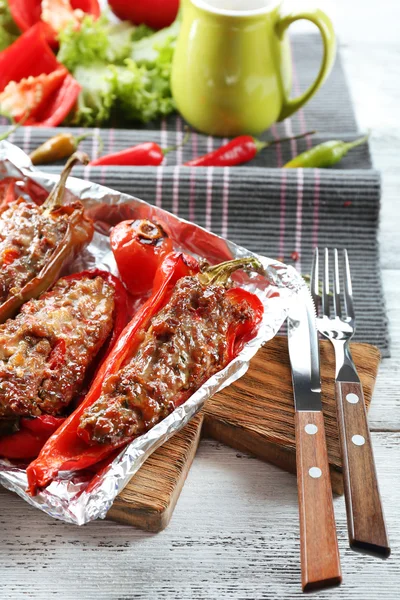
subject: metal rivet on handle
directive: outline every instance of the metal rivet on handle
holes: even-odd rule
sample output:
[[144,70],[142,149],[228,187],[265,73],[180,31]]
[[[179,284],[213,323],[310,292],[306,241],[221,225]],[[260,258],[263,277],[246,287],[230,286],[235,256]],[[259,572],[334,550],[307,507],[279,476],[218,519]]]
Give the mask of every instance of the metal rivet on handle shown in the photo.
[[309,475],[313,478],[317,478],[321,477],[322,473],[321,469],[317,467],[313,467],[309,469]]
[[358,403],[359,399],[359,398],[356,394],[352,393],[350,393],[346,395],[346,399],[349,403],[354,404]]
[[352,441],[355,445],[360,446],[364,445],[365,443],[365,438],[361,435],[355,435],[352,437]]
[[318,427],[314,424],[307,424],[305,427],[305,432],[308,434],[312,435],[317,433],[318,429]]

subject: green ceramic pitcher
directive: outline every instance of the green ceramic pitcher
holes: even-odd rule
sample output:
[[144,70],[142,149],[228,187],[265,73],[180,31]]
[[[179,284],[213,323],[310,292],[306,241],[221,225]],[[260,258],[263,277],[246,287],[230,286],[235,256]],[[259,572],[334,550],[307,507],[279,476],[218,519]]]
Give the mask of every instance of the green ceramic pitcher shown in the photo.
[[[302,10],[295,8],[289,12],[279,0],[182,0],[182,21],[173,62],[171,82],[172,90],[178,109],[186,120],[195,128],[204,133],[223,136],[233,136],[245,133],[257,135],[274,123],[291,115],[307,102],[323,83],[330,71],[335,57],[335,36],[330,19],[319,9]],[[287,30],[290,24],[299,19],[308,19],[318,27],[322,37],[324,50],[320,70],[313,84],[297,98],[290,98],[292,78],[290,50]]]

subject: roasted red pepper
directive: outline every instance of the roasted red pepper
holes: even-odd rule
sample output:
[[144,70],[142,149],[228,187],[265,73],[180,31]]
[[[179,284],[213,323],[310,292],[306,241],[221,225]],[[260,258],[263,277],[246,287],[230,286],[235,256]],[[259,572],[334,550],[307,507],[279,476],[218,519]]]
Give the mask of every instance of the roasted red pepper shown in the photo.
[[[136,353],[152,320],[170,300],[176,284],[182,277],[198,275],[201,285],[220,285],[233,270],[247,266],[259,268],[259,263],[253,259],[245,259],[222,264],[201,273],[199,265],[195,259],[180,253],[171,253],[165,257],[156,274],[152,295],[127,326],[109,356],[100,369],[85,399],[54,435],[48,440],[37,459],[28,466],[27,473],[30,493],[35,494],[38,488],[42,488],[49,484],[60,470],[82,470],[105,460],[119,446],[126,444],[126,439],[119,443],[88,443],[87,434],[81,427],[81,417],[99,398],[103,391],[103,385],[117,375],[126,361]],[[244,302],[251,308],[252,319],[246,323],[241,321],[230,327],[227,334],[228,362],[239,352],[245,342],[254,335],[259,325],[263,311],[263,306],[257,296],[239,288],[233,288],[227,291],[233,304]],[[187,390],[178,394],[171,409],[182,404],[194,391]],[[195,310],[192,318],[197,319]]]
[[[47,440],[65,420],[65,417],[56,417],[49,415],[41,415],[35,418],[7,419],[0,421],[0,428],[11,429],[15,426],[20,428],[16,431],[11,431],[5,435],[0,430],[0,456],[13,460],[26,460],[36,458],[44,444]],[[86,382],[92,379],[97,365],[97,370],[111,350],[126,324],[127,316],[127,295],[124,287],[118,279],[108,272],[96,269],[95,269],[68,276],[63,279],[74,281],[84,278],[92,278],[101,277],[115,288],[114,302],[113,329],[108,339],[96,357],[95,364],[91,364],[86,374]],[[62,364],[65,351],[65,342],[61,339],[53,350],[48,360],[50,369],[55,370]]]
[[56,431],[65,420],[65,417],[56,417],[48,415],[42,415],[33,419],[25,418],[21,418],[19,424],[20,430],[0,438],[0,457],[5,457],[11,460],[17,460],[26,461],[36,458],[47,439]]
[[[15,235],[19,232],[18,226],[21,227],[19,219],[20,213],[30,209],[33,215],[40,214],[44,220],[48,220],[50,227],[56,227],[58,221],[63,225],[67,222],[65,231],[42,267],[35,272],[29,265],[20,264],[15,276],[21,276],[24,268],[30,268],[28,279],[20,286],[10,287],[10,292],[5,300],[0,305],[0,323],[13,316],[24,302],[32,298],[36,297],[54,283],[63,267],[90,242],[93,234],[93,223],[85,216],[83,206],[80,202],[63,205],[66,181],[72,168],[76,162],[87,162],[87,156],[81,153],[77,153],[71,157],[63,171],[59,181],[43,205],[39,209],[29,204],[22,198],[13,203],[8,204],[8,211],[0,211],[2,222],[0,226],[8,227],[7,221],[15,215]],[[5,278],[4,269],[5,265],[3,263],[3,274]]]
[[301,138],[316,133],[313,131],[290,137],[284,138],[267,142],[263,142],[249,135],[242,135],[231,140],[217,149],[204,155],[185,163],[185,166],[198,167],[203,167],[214,166],[221,167],[234,166],[248,162],[254,158],[259,152],[265,148],[275,144]]
[[164,256],[173,250],[172,241],[161,225],[150,221],[146,219],[123,221],[113,228],[110,235],[111,246],[122,280],[132,295],[141,295],[149,292],[152,288],[155,273]]

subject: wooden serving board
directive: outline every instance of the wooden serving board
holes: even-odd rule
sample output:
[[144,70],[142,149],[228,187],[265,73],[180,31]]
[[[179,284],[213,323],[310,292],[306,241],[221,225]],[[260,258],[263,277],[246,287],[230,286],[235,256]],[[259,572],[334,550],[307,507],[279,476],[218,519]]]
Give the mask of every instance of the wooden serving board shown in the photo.
[[[286,337],[274,337],[253,359],[246,375],[210,399],[201,413],[150,457],[117,498],[106,517],[150,531],[160,531],[167,526],[196,452],[201,436],[211,437],[239,450],[248,452],[295,474],[296,469],[293,395]],[[324,339],[321,343],[321,366],[322,394],[332,486],[336,493],[343,494],[340,451],[336,419],[336,409],[334,397],[334,352],[330,342]],[[353,343],[351,349],[364,388],[365,402],[369,408],[380,361],[380,352],[376,347],[366,344]]]

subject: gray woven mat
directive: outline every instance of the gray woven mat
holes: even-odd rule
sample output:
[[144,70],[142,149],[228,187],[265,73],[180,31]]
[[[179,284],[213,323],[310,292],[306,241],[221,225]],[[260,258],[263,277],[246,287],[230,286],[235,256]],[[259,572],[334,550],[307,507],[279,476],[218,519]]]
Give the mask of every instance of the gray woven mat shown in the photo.
[[[339,55],[331,76],[312,101],[292,117],[274,126],[261,138],[272,139],[316,129],[319,133],[311,138],[272,147],[264,151],[249,165],[232,168],[187,169],[181,163],[221,144],[223,140],[195,134],[184,148],[169,155],[162,167],[101,167],[76,169],[75,174],[141,198],[196,222],[253,250],[295,264],[303,274],[310,272],[312,250],[315,245],[348,248],[351,262],[357,315],[357,340],[376,344],[386,357],[389,353],[387,326],[380,274],[377,238],[380,198],[380,175],[372,169],[367,145],[356,148],[335,170],[286,170],[277,168],[299,152],[326,139],[354,139],[359,135]],[[134,130],[101,130],[105,152],[115,151],[143,141],[155,140],[165,147],[182,141],[184,124],[179,116],[173,115],[164,121]],[[294,62],[294,90],[296,94],[310,83],[318,69],[321,49],[318,35],[294,36],[292,43]],[[23,128],[10,139],[28,152],[53,134],[54,130]],[[81,147],[93,157],[98,151],[97,139],[85,141]],[[60,169],[54,166],[45,168],[51,171]]]

